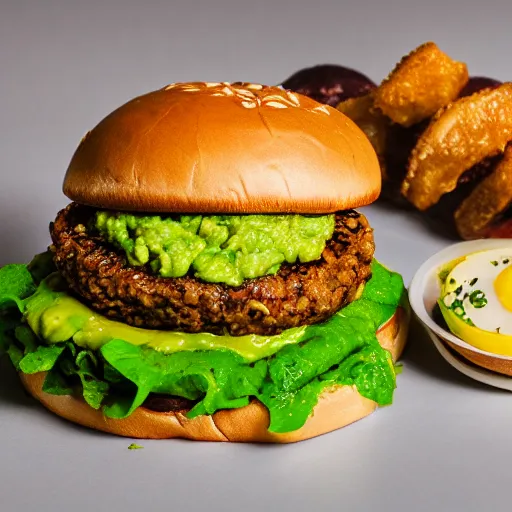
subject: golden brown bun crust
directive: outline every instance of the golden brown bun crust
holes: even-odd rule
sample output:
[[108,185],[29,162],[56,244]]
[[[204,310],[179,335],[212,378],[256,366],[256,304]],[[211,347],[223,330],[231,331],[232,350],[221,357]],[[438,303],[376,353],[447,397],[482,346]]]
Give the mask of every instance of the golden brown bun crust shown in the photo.
[[[340,428],[367,416],[377,408],[376,403],[360,395],[355,387],[347,386],[334,387],[323,392],[312,414],[302,428],[293,432],[281,434],[272,433],[267,430],[269,423],[269,413],[265,406],[255,399],[247,407],[231,410],[222,410],[211,416],[200,416],[190,420],[182,413],[159,413],[140,407],[126,419],[116,420],[105,417],[101,411],[94,410],[81,399],[70,396],[59,396],[47,394],[42,391],[45,373],[30,375],[21,373],[20,377],[27,391],[51,411],[66,419],[88,427],[118,435],[135,438],[154,438],[159,439],[176,437],[206,441],[257,442],[289,443],[308,439]],[[381,345],[390,351],[395,362],[401,354],[406,342],[410,314],[408,308],[399,308],[393,317],[378,331],[377,336]]]
[[132,100],[111,113],[83,138],[71,161],[64,180],[63,191],[71,199],[80,203],[107,209],[152,212],[211,213],[327,213],[371,204],[380,194],[381,178],[377,157],[366,136],[353,122],[337,110],[300,95],[274,87],[251,84],[212,84],[203,82],[171,85]]

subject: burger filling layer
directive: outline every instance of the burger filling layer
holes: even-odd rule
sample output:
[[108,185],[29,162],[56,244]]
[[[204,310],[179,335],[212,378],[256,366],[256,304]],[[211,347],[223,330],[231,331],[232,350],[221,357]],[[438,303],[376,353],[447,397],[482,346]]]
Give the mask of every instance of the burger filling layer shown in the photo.
[[[355,386],[360,394],[382,405],[391,404],[395,383],[395,371],[389,353],[380,346],[375,332],[393,316],[404,297],[405,290],[400,276],[387,270],[374,260],[372,264],[372,275],[360,297],[322,323],[283,331],[279,336],[249,337],[239,346],[232,336],[208,336],[208,347],[204,346],[191,334],[179,333],[181,343],[175,343],[175,334],[138,329],[116,322],[105,323],[95,323],[93,311],[80,307],[60,279],[40,259],[30,266],[10,265],[0,269],[0,353],[7,352],[18,371],[28,373],[47,372],[43,392],[57,395],[78,394],[92,407],[113,418],[126,418],[137,408],[159,396],[179,397],[194,405],[187,413],[190,418],[224,409],[244,407],[255,397],[266,405],[270,413],[270,432],[288,432],[300,428],[308,418],[323,391],[334,386],[345,385]],[[141,332],[147,333],[148,343],[142,343]],[[157,343],[151,344],[153,334],[161,337]]]
[[222,283],[232,286],[239,286],[247,279],[276,273],[283,262],[292,263],[298,261],[305,263],[319,259],[334,231],[335,215],[297,215],[187,216],[140,215],[106,211],[100,211],[95,214],[93,225],[105,240],[123,250],[131,266],[149,265],[155,274],[165,277],[181,277],[192,271],[195,277],[207,282]]
[[[276,335],[288,329],[324,321],[356,297],[359,289],[369,279],[374,251],[373,232],[364,215],[352,210],[337,212],[334,216],[334,230],[319,258],[310,262],[283,263],[274,275],[244,279],[240,286],[208,282],[198,278],[191,271],[181,277],[163,277],[155,274],[149,265],[131,265],[123,249],[119,248],[91,225],[96,220],[97,210],[72,203],[58,214],[51,228],[53,258],[59,272],[71,289],[95,311],[109,317],[137,327],[196,333],[229,334],[233,336],[257,335],[268,336]],[[304,219],[293,215],[282,225],[303,224]],[[247,216],[241,224],[251,226]],[[247,239],[251,232],[244,232]]]

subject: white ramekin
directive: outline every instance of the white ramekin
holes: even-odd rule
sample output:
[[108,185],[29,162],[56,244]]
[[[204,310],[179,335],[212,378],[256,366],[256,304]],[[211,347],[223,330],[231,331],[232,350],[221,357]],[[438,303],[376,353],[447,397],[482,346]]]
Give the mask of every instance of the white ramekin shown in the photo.
[[[454,366],[447,356],[453,355],[446,347],[446,345],[464,357],[458,361],[468,366],[467,360],[474,364],[468,368],[475,370],[474,365],[491,370],[483,374],[492,373],[501,380],[506,379],[508,384],[500,387],[512,388],[512,357],[490,353],[479,349],[467,343],[444,328],[433,319],[433,311],[441,292],[438,274],[442,267],[455,259],[478,251],[502,248],[512,248],[512,239],[486,239],[459,243],[450,246],[433,255],[420,267],[414,276],[409,289],[409,298],[412,310],[423,325],[439,351]],[[458,369],[464,373],[469,374],[458,365]],[[477,379],[486,382],[484,378]],[[468,375],[474,378],[476,375]]]

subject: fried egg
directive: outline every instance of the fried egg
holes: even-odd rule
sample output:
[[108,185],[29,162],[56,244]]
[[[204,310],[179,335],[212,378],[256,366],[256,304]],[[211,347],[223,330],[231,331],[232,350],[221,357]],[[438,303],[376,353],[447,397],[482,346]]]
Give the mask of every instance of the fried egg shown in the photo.
[[504,335],[512,335],[512,247],[479,252],[468,255],[450,271],[444,284],[442,300],[444,305],[452,312],[468,324],[483,330]]

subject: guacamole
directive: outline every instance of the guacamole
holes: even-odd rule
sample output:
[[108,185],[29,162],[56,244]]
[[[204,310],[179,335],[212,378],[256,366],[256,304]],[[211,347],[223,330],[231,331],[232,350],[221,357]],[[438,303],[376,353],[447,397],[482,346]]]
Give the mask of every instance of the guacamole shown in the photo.
[[94,219],[94,228],[108,241],[124,251],[131,266],[149,265],[155,273],[163,277],[181,277],[192,271],[194,276],[207,282],[222,283],[232,286],[239,286],[247,279],[276,273],[283,262],[294,263],[298,261],[304,263],[319,259],[327,242],[333,235],[335,224],[335,215],[296,215],[186,216],[139,215],[104,211],[98,211]]

